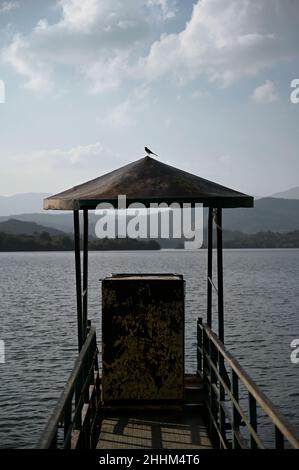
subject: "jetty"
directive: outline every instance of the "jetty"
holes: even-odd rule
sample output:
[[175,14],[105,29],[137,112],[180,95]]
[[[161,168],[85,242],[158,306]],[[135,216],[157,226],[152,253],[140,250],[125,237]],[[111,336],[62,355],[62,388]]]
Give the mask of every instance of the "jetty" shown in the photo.
[[[78,343],[78,355],[70,376],[38,443],[38,448],[93,449],[261,449],[267,447],[259,426],[260,413],[266,416],[273,438],[272,446],[277,449],[299,448],[299,440],[296,432],[225,346],[222,227],[223,209],[254,206],[252,197],[173,167],[150,157],[145,157],[116,170],[58,194],[44,200],[44,210],[73,210],[74,226]],[[188,287],[182,273],[110,273],[101,281],[102,297],[101,315],[102,335],[99,344],[95,328],[88,319],[88,213],[104,203],[117,210],[119,195],[125,195],[127,208],[133,203],[142,203],[147,209],[153,204],[188,204],[193,208],[200,205],[208,210],[206,297],[206,317],[197,319],[193,327],[197,334],[197,367],[193,375],[185,374],[185,291]],[[213,251],[213,238],[216,234],[217,249]],[[213,269],[213,257],[216,253],[216,274]],[[83,230],[81,235],[80,211],[83,215]]]

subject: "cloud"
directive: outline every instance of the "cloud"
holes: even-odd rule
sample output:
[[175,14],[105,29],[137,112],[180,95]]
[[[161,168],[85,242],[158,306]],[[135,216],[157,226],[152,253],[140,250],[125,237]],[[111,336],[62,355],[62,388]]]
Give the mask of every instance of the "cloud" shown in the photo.
[[106,158],[109,152],[102,144],[100,141],[92,144],[78,146],[68,149],[63,149],[57,148],[49,150],[40,150],[32,153],[24,158],[33,163],[38,163],[43,162],[43,164],[52,167],[57,168],[58,165],[60,169],[66,168],[83,167],[85,168],[94,161],[99,162],[103,154]]
[[82,71],[83,74],[89,84],[89,90],[93,93],[100,93],[117,89],[128,75],[128,54],[125,52],[119,52],[118,55],[112,56],[111,58],[107,57],[103,57],[89,64],[86,69]]
[[230,164],[232,160],[232,157],[230,155],[224,154],[225,155],[221,155],[218,159],[218,161],[220,164],[227,165],[225,164]]
[[4,1],[0,6],[0,14],[7,13],[8,13],[17,9],[18,7],[19,9],[20,3],[17,1]]
[[148,2],[147,2],[149,6],[157,6],[161,8],[162,15],[163,15],[165,19],[169,19],[175,17],[178,10],[177,5],[177,1],[175,0],[148,0]]
[[224,0],[200,0],[194,6],[192,15],[184,30],[177,34],[163,34],[160,39],[152,44],[151,49],[143,64],[146,74],[155,79],[171,74],[180,82],[187,82],[196,78],[201,75],[206,75],[210,81],[222,87],[227,86],[244,77],[257,75],[260,71],[282,61],[298,58],[299,53],[295,39],[299,26],[299,12],[298,5],[292,0],[286,0],[281,4],[280,0]]
[[148,86],[140,86],[130,93],[127,98],[113,107],[112,107],[105,113],[97,119],[98,124],[103,128],[118,129],[126,129],[137,124],[140,119],[141,114],[145,112],[148,108],[149,103],[150,89]]
[[273,82],[269,80],[266,80],[266,82],[260,86],[255,89],[252,95],[252,99],[256,102],[261,103],[271,103],[277,101],[279,99],[275,86]]
[[[0,158],[3,157],[7,163],[3,167],[3,187],[2,191],[11,194],[11,191],[22,192],[28,192],[28,187],[32,191],[41,191],[55,193],[84,182],[112,170],[115,164],[120,166],[124,163],[123,156],[113,151],[100,141],[79,145],[68,148],[57,148],[41,149],[29,152],[13,153],[7,154],[0,151]],[[9,181],[13,181],[15,190],[12,190],[8,183],[4,183]]]
[[183,85],[202,76],[219,87],[226,87],[245,77],[258,75],[262,71],[278,63],[298,59],[299,51],[297,45],[299,22],[299,10],[297,2],[293,0],[221,0],[197,0],[190,19],[179,33],[166,34],[165,23],[175,16],[182,3],[174,0],[97,0],[58,0],[57,5],[61,16],[56,23],[49,24],[46,19],[41,19],[27,36],[16,35],[2,53],[6,63],[10,64],[19,74],[27,78],[26,87],[33,90],[51,89],[56,73],[66,66],[79,77],[83,77],[89,90],[94,93],[112,91],[125,84],[148,83],[158,80],[173,78],[176,83]]
[[52,83],[47,65],[41,62],[37,62],[35,57],[30,50],[30,43],[25,37],[20,34],[17,34],[9,46],[2,51],[1,58],[3,62],[12,66],[18,74],[19,74],[27,78],[24,87],[30,90],[35,90],[46,92],[50,91],[52,88]]
[[28,192],[28,187],[34,188],[34,190],[38,190],[48,191],[54,193],[96,177],[113,169],[109,166],[116,163],[123,163],[119,155],[113,152],[99,141],[93,143],[66,148],[41,149],[30,152],[5,156],[9,163],[3,170],[3,180],[13,180],[17,192]]
[[279,99],[275,89],[275,86],[273,82],[269,80],[267,80],[264,84],[260,86],[255,89],[252,95],[252,98],[255,102],[260,103],[272,103],[276,101]]
[[200,90],[196,90],[191,94],[192,98],[198,99],[205,98],[209,96],[209,92]]
[[2,51],[2,60],[13,67],[18,74],[22,75],[28,79],[25,86],[33,90],[43,90],[46,84],[49,89],[55,74],[62,67],[70,67],[80,76],[85,78],[91,92],[101,92],[115,89],[122,83],[133,74],[132,64],[153,41],[157,36],[165,17],[169,17],[171,11],[169,5],[174,5],[173,0],[164,0],[152,2],[148,0],[141,0],[137,2],[133,0],[113,0],[58,0],[57,6],[60,12],[60,19],[55,23],[51,24],[45,19],[40,19],[32,31],[27,35],[17,34]]

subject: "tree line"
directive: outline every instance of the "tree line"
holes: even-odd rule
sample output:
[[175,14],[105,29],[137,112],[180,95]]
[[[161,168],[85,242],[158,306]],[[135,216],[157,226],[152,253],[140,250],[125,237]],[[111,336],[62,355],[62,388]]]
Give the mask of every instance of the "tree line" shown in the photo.
[[[30,235],[25,234],[19,235],[11,234],[0,232],[0,251],[72,251],[74,248],[74,239],[68,235],[51,236],[47,231],[40,233],[34,233]],[[93,251],[98,250],[159,250],[160,246],[158,242],[154,240],[120,239],[98,239],[89,241],[89,250]]]
[[[0,232],[0,251],[72,251],[74,248],[74,241],[72,237],[68,235],[51,236],[47,231],[41,233],[25,234],[19,235]],[[299,248],[299,230],[286,233],[278,233],[269,231],[252,234],[246,234],[239,232],[231,232],[229,239],[224,237],[223,244],[224,248]],[[124,238],[106,239],[95,239],[89,240],[89,250],[93,251],[100,250],[160,250],[160,243],[156,240],[145,240]],[[183,248],[183,244],[180,240],[177,245],[177,248]],[[214,236],[214,245],[215,247],[216,241]],[[203,247],[206,248],[206,240]]]

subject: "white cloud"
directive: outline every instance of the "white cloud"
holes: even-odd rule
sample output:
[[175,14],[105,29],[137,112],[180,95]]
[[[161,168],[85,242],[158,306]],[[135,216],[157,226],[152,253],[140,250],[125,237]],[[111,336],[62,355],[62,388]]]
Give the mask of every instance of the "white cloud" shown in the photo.
[[46,92],[51,90],[52,84],[48,70],[48,68],[44,63],[36,61],[35,57],[30,50],[30,43],[24,36],[17,34],[11,43],[6,49],[2,50],[1,58],[4,63],[7,63],[13,67],[17,73],[27,78],[27,81],[24,86],[27,89]]
[[92,93],[99,93],[117,89],[128,73],[128,54],[125,52],[119,52],[119,54],[110,58],[108,57],[103,57],[89,64],[85,70],[83,68],[82,73],[90,84],[89,88]]
[[228,86],[240,78],[257,74],[262,70],[280,61],[294,59],[299,53],[295,40],[299,26],[299,12],[298,5],[292,0],[285,0],[282,5],[279,0],[214,0],[200,0],[194,7],[192,15],[184,30],[178,34],[162,35],[160,39],[153,44],[148,57],[144,60],[143,67],[152,78],[157,78],[172,73],[180,82],[191,80],[203,74],[207,75],[211,82],[215,82],[220,86]]
[[39,20],[31,33],[25,36],[18,34],[12,39],[11,43],[2,50],[2,58],[15,69],[17,73],[27,77],[26,87],[34,90],[43,89],[46,83],[50,84],[56,71],[61,67],[72,67],[76,73],[81,74],[87,81],[91,90],[95,92],[100,92],[114,89],[126,79],[127,72],[130,77],[132,73],[131,64],[142,52],[146,46],[152,43],[163,21],[164,15],[158,14],[167,9],[168,2],[164,1],[157,3],[158,11],[145,0],[136,1],[132,0],[87,0],[59,0],[57,4],[61,14],[60,19],[55,24],[49,24],[46,19]]
[[107,156],[108,150],[104,148],[100,141],[93,144],[83,145],[67,149],[63,149],[57,148],[49,150],[40,150],[23,157],[32,163],[41,163],[48,166],[56,168],[58,164],[60,169],[72,167],[85,167],[94,161],[100,161],[102,155]]
[[191,94],[192,98],[198,99],[205,98],[210,96],[209,92],[200,90],[196,90]]
[[147,110],[149,104],[150,88],[147,86],[140,86],[135,89],[125,100],[112,107],[105,113],[98,118],[97,121],[102,128],[119,129],[125,129],[133,126],[137,124],[141,114]]
[[220,164],[227,165],[225,164],[230,164],[232,160],[232,157],[230,155],[224,154],[225,155],[221,155],[218,159],[218,161]]
[[128,82],[149,82],[166,77],[173,77],[180,85],[204,75],[219,87],[227,86],[244,77],[257,75],[261,71],[279,62],[298,58],[299,53],[297,45],[299,22],[299,10],[297,2],[293,0],[221,0],[199,0],[194,6],[191,18],[180,33],[160,34],[165,22],[174,16],[182,4],[174,0],[95,0],[59,0],[57,4],[60,12],[60,19],[52,25],[42,18],[28,36],[17,35],[3,51],[4,58],[17,72],[27,78],[26,87],[35,90],[50,88],[56,71],[67,66],[86,80],[89,89],[95,93],[111,91]]
[[3,170],[3,178],[8,180],[13,179],[17,192],[27,192],[30,187],[37,191],[42,190],[54,193],[96,177],[112,169],[110,166],[114,162],[118,162],[122,163],[118,155],[98,141],[94,143],[84,145],[80,145],[69,148],[58,148],[42,149],[20,154],[12,154],[6,157],[10,163]]
[[271,103],[277,101],[279,99],[275,89],[275,86],[273,82],[269,80],[268,79],[265,83],[255,89],[252,95],[252,98],[255,102],[260,103]]
[[3,1],[0,5],[0,14],[4,13],[8,13],[17,9],[18,7],[19,9],[20,3],[17,1]]
[[96,23],[99,16],[106,14],[105,7],[106,7],[105,2],[96,0],[60,0],[59,3],[62,9],[62,14],[63,18],[59,26],[64,26],[71,30],[83,31],[87,31]]
[[148,5],[151,6],[157,6],[161,8],[161,11],[165,19],[175,18],[177,11],[177,1],[175,0],[148,0]]

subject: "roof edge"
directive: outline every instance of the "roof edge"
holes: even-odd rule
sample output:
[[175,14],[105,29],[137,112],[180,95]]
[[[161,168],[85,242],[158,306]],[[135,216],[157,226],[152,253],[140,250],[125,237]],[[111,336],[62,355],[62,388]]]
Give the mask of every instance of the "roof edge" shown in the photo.
[[[177,203],[181,205],[190,203],[193,208],[197,204],[201,204],[205,207],[226,208],[250,208],[254,207],[254,197],[246,195],[242,196],[214,198],[183,197],[173,198],[149,198],[141,200],[137,198],[126,198],[126,208],[133,203],[139,203],[148,208],[152,204],[158,204],[167,203],[167,205]],[[118,207],[118,198],[108,199],[78,199],[80,200],[54,198],[50,197],[43,200],[43,210],[81,210],[85,209],[90,210],[95,210],[99,204],[111,204],[116,210]]]

